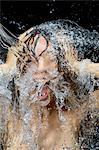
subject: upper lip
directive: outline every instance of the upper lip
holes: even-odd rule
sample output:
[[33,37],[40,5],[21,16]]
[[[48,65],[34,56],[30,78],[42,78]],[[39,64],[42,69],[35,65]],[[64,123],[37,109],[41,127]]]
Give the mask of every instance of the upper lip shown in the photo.
[[33,75],[33,79],[39,82],[47,83],[47,82],[51,81],[56,80],[58,76],[52,77],[50,75],[44,76],[42,76],[35,74]]
[[49,75],[44,72],[40,73],[35,73],[33,74],[33,78],[36,80],[40,80],[41,81],[50,79],[50,75]]

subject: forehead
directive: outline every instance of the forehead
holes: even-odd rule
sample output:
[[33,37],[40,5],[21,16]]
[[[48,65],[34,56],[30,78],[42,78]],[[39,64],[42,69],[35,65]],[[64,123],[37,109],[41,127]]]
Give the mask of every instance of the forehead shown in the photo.
[[34,38],[33,44],[34,52],[36,57],[40,56],[45,50],[51,48],[51,42],[47,40],[44,36],[37,34]]

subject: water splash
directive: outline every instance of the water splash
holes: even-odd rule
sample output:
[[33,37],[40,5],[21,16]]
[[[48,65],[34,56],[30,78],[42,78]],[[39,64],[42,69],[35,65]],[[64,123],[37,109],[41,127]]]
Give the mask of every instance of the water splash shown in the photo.
[[15,45],[18,40],[19,39],[6,28],[1,24],[0,25],[0,44],[1,42],[0,47],[1,45],[4,49],[8,49],[9,47],[10,46]]
[[[56,100],[56,104],[60,114],[61,112],[61,108],[65,105],[66,108],[70,108],[76,109],[74,108],[80,107],[80,104],[90,99],[90,92],[94,91],[94,88],[98,81],[94,78],[94,74],[92,76],[84,71],[84,66],[92,61],[97,63],[99,59],[99,55],[96,55],[96,53],[99,54],[99,33],[95,31],[91,32],[88,30],[84,29],[75,23],[71,21],[67,20],[56,20],[58,21],[53,21],[44,23],[38,26],[34,27],[33,33],[37,32],[42,33],[42,35],[46,36],[48,40],[52,43],[52,48],[47,50],[52,60],[54,60],[58,65],[58,69],[53,72],[48,71],[51,77],[56,79],[54,80],[50,80],[48,85],[49,87],[53,92],[55,96]],[[24,126],[24,129],[23,134],[24,140],[21,142],[28,143],[30,144],[28,145],[33,145],[33,141],[32,140],[33,138],[29,129],[29,123],[33,114],[31,113],[30,106],[31,104],[36,102],[39,92],[41,91],[45,84],[45,82],[38,82],[33,79],[33,73],[37,72],[37,68],[36,64],[32,65],[29,64],[25,73],[24,74],[20,74],[19,69],[18,67],[17,73],[19,74],[19,78],[15,77],[15,84],[19,89],[20,93],[19,97],[20,111],[22,114],[22,118]],[[79,62],[80,61],[88,57],[89,59],[89,56],[91,60],[86,59],[88,60],[83,61],[80,67],[80,71],[79,75],[77,75],[71,74],[71,67],[68,63],[64,58],[65,52],[69,50],[71,50],[71,44],[76,49],[78,57]],[[0,33],[1,39],[1,40],[3,47],[4,48],[8,48],[8,45],[15,44],[16,40],[18,39],[9,32],[8,31],[9,35],[8,36],[1,25]],[[39,121],[40,119],[39,125],[40,127],[41,122],[40,118],[43,112],[39,112],[38,115]],[[75,97],[75,101],[73,102],[71,101],[71,97]],[[61,73],[62,69],[63,70],[65,74],[64,77]],[[33,150],[33,147],[30,147],[30,150]],[[33,95],[31,93],[34,91]],[[38,135],[39,133],[39,128],[38,130]],[[63,117],[62,120],[64,120]],[[60,116],[61,118],[61,113]]]

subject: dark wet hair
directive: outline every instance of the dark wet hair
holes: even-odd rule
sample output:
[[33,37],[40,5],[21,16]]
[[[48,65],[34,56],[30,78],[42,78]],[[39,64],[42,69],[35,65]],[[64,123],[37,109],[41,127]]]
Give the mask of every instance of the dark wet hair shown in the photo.
[[60,36],[66,37],[70,39],[70,41],[72,41],[74,46],[76,49],[78,53],[78,56],[80,60],[83,59],[88,58],[92,60],[94,62],[99,62],[99,33],[97,31],[93,30],[92,32],[88,30],[81,27],[77,24],[76,23],[69,20],[59,19],[60,20],[46,22],[41,24],[42,25],[36,26],[36,30],[40,31],[39,32],[44,34],[51,42],[54,48],[58,49],[58,47],[60,47],[58,40],[56,36],[59,32],[60,34]]

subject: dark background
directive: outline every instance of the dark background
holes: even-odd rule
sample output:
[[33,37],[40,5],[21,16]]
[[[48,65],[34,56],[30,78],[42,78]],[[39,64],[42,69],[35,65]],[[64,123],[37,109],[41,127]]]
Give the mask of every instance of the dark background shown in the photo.
[[52,0],[48,1],[49,0],[45,1],[16,1],[18,2],[12,1],[1,1],[1,13],[0,19],[3,25],[4,25],[11,31],[16,34],[22,33],[24,31],[34,25],[36,25],[49,20],[53,20],[61,18],[66,19],[72,20],[79,24],[81,26],[90,30],[97,30],[99,33],[99,1],[68,1],[54,1],[56,0],[50,1]]

